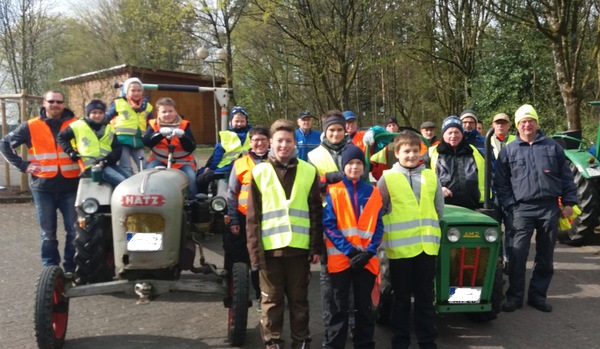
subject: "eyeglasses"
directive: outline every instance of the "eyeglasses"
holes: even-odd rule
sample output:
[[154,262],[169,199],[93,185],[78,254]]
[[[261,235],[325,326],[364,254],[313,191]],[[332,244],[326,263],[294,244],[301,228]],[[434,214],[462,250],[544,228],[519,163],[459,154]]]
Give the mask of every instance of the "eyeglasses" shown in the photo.
[[46,103],[51,104],[62,104],[65,102],[61,100],[47,100]]
[[261,143],[259,142],[265,143],[269,140],[266,138],[260,138],[258,139],[251,139],[251,142],[256,143]]

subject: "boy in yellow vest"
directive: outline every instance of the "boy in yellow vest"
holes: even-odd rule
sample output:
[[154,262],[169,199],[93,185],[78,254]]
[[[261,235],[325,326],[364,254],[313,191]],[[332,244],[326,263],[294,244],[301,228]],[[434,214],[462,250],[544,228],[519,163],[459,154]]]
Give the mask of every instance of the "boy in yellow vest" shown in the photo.
[[396,138],[394,144],[395,154],[399,161],[393,165],[392,169],[383,172],[383,177],[376,183],[382,196],[383,208],[384,235],[380,247],[384,249],[389,262],[390,276],[394,298],[391,323],[393,331],[392,349],[410,348],[410,321],[411,293],[415,300],[415,328],[420,348],[436,348],[437,329],[434,323],[435,317],[434,304],[434,278],[441,235],[439,223],[443,213],[444,200],[441,187],[433,170],[426,169],[420,154],[420,137],[413,132],[403,131]]
[[129,177],[129,173],[115,163],[120,159],[122,149],[121,145],[117,139],[114,128],[105,120],[106,105],[102,100],[94,99],[87,104],[85,117],[71,124],[57,135],[57,142],[74,162],[81,160],[87,174],[91,171],[91,167],[98,158],[103,158],[104,164],[102,172],[102,179],[106,182],[116,186],[125,179]]
[[258,164],[252,169],[252,184],[249,193],[247,211],[247,244],[252,270],[259,270],[259,275],[261,294],[261,328],[262,338],[267,349],[283,349],[284,341],[282,337],[285,305],[284,296],[288,298],[292,344],[292,349],[309,348],[310,336],[309,323],[308,288],[310,269],[309,263],[318,264],[322,246],[322,201],[319,189],[319,182],[315,168],[302,160],[298,160],[295,137],[295,126],[291,121],[281,119],[272,123],[268,161]]

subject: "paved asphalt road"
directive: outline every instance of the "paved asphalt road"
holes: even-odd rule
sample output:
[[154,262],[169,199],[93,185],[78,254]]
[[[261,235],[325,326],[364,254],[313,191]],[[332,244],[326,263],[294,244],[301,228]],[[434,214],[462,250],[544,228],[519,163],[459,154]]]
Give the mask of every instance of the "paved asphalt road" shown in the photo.
[[[573,247],[557,245],[554,282],[551,287],[549,300],[554,306],[554,312],[546,314],[527,307],[510,314],[502,313],[495,322],[487,324],[472,323],[460,314],[439,316],[439,348],[600,348],[600,333],[598,322],[598,313],[600,309],[600,250],[599,246]],[[65,349],[82,348],[98,349],[229,348],[225,340],[227,313],[218,297],[204,297],[194,294],[179,293],[164,295],[147,305],[136,305],[134,297],[123,295],[106,295],[71,299],[70,316]],[[0,348],[15,348],[22,349],[37,348],[33,331],[33,304],[36,280],[40,272],[38,229],[32,204],[2,204],[0,208],[0,288],[2,296],[0,303]],[[318,267],[313,267],[313,281],[310,286],[311,326],[315,348],[319,347],[323,337],[318,285]],[[252,307],[249,318],[246,348],[261,348],[258,326],[258,314]],[[205,250],[208,262],[222,265],[221,235],[207,238]],[[390,330],[379,326],[376,331],[377,348],[389,348]],[[285,336],[290,335],[286,324]]]

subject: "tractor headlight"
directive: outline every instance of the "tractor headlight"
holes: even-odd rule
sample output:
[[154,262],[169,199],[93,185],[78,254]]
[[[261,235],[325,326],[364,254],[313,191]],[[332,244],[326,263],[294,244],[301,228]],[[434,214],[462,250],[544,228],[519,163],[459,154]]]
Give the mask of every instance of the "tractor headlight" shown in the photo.
[[495,242],[498,238],[499,235],[498,230],[497,230],[493,228],[490,228],[485,231],[485,240],[491,243]]
[[88,198],[83,201],[81,205],[81,210],[87,214],[93,214],[97,212],[99,208],[99,203],[96,199],[92,198]]
[[217,212],[221,212],[225,210],[226,206],[226,202],[225,198],[221,197],[222,196],[217,196],[212,199],[210,203],[212,209]]
[[456,242],[460,239],[461,235],[459,229],[455,228],[450,228],[447,232],[447,239],[451,242]]

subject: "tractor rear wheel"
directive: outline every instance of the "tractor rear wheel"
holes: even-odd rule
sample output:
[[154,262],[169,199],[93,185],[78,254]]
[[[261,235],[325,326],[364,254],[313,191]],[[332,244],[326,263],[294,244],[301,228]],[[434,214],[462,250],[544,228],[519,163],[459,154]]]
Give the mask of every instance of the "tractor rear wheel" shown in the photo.
[[58,349],[63,346],[67,329],[69,310],[69,299],[64,297],[65,283],[64,271],[59,266],[45,266],[38,279],[35,302],[34,319],[34,327],[36,340],[39,348],[44,349]]
[[587,238],[594,234],[594,229],[599,225],[600,205],[600,195],[598,191],[598,185],[600,181],[593,179],[586,179],[577,169],[573,163],[569,161],[569,167],[574,177],[574,181],[577,187],[577,193],[578,205],[582,212],[579,216],[574,219],[569,230],[559,230],[558,235],[558,241],[564,244],[576,246],[583,244]]
[[249,269],[246,263],[239,262],[233,264],[230,286],[230,294],[232,298],[231,308],[229,309],[228,330],[228,341],[233,346],[242,346],[245,340],[248,314],[249,300]]
[[114,275],[114,264],[112,248],[112,238],[110,232],[110,221],[105,216],[93,216],[86,219],[86,224],[83,228],[76,224],[76,236],[74,241],[75,251],[74,261],[76,262],[75,280],[77,284],[86,284],[102,282],[111,280]]

